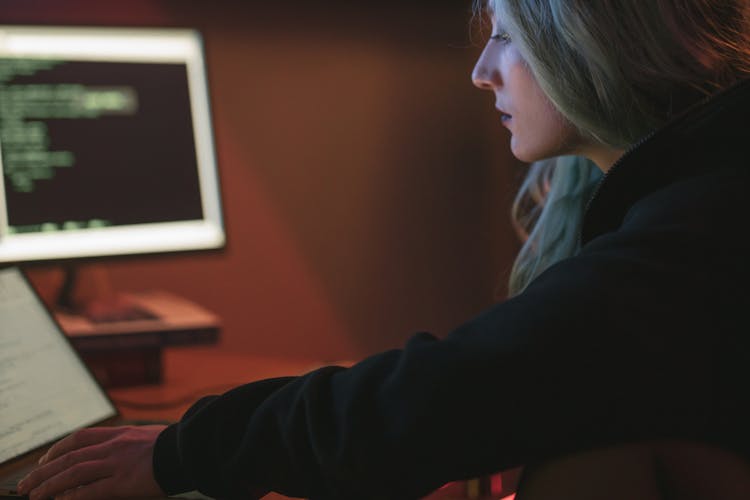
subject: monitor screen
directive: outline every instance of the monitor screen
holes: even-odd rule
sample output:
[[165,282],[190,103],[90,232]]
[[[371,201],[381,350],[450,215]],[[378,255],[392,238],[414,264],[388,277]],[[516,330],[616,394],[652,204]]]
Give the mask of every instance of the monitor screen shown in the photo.
[[0,157],[3,174],[0,178],[0,262],[22,262],[219,248],[225,241],[215,160],[202,44],[199,34],[193,30],[0,26]]

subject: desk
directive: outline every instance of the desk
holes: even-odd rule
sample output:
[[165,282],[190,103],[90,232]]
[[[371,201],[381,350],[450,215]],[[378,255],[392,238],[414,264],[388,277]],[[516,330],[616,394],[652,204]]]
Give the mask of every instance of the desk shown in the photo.
[[[242,384],[266,378],[302,374],[322,366],[319,361],[260,357],[223,351],[215,347],[165,348],[163,363],[164,375],[164,383],[160,385],[110,389],[109,394],[115,402],[123,417],[130,420],[178,420],[194,401],[203,396],[220,393]],[[455,483],[427,497],[427,500],[450,500],[467,498],[464,494],[466,488],[460,483]],[[264,500],[282,500],[288,497],[276,494],[269,494]],[[162,407],[137,407],[131,403],[141,403],[145,405],[165,405]]]
[[[213,394],[219,394],[239,385],[266,378],[301,374],[319,367],[322,363],[309,360],[301,360],[261,357],[224,351],[217,347],[200,347],[168,348],[163,351],[163,384],[110,389],[108,392],[125,419],[142,420],[178,420],[191,405],[201,397]],[[145,405],[155,405],[153,409],[124,403],[141,403]]]

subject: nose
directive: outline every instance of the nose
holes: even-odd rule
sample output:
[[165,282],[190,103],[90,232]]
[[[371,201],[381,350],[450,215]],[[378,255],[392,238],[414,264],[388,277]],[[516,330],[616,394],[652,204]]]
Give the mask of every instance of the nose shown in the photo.
[[472,73],[472,83],[478,88],[485,90],[492,90],[502,84],[499,70],[490,63],[490,48],[488,43],[476,63]]

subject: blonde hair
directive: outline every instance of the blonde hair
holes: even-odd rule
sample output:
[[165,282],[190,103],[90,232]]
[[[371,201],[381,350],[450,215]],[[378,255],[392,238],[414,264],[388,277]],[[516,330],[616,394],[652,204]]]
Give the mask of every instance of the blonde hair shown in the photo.
[[[690,106],[750,75],[750,3],[745,0],[654,0],[647,2],[628,0],[489,0],[486,5],[503,23],[541,88],[561,114],[577,128],[582,136],[616,148],[625,149],[655,129],[660,127]],[[578,231],[586,202],[598,177],[590,161],[579,158],[547,160],[531,167],[512,208],[514,221],[524,241],[510,277],[509,290],[511,295],[519,293],[537,276],[555,262],[573,255],[577,250]],[[529,200],[535,201],[533,210],[528,208]]]

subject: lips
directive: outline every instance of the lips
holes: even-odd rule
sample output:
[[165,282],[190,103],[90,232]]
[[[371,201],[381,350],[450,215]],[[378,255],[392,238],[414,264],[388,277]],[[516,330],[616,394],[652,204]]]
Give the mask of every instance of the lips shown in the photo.
[[504,122],[505,122],[511,119],[512,117],[513,116],[506,112],[502,109],[498,107],[496,107],[496,108],[501,115],[501,121]]

